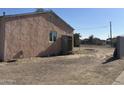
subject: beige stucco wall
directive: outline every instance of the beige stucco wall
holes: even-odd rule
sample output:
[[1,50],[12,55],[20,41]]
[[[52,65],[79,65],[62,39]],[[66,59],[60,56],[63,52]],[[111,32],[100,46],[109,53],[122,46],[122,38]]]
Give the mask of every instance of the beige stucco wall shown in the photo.
[[[6,19],[5,28],[5,43],[4,56],[4,60],[8,60],[18,58],[28,57],[39,56],[45,55],[53,53],[56,53],[60,51],[61,49],[61,40],[60,40],[62,35],[66,35],[73,36],[73,33],[68,33],[68,32],[61,29],[55,25],[50,22],[48,22],[45,18],[40,15],[36,15],[34,16],[24,17],[10,18]],[[54,43],[49,41],[49,35],[50,31],[56,31],[57,33],[57,41],[55,42]]]

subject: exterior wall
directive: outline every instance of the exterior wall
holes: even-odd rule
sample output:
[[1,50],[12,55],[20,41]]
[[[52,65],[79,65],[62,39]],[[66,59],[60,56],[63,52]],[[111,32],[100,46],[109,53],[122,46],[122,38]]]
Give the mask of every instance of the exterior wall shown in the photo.
[[117,36],[117,57],[120,58],[124,58],[124,37],[119,36],[118,38]]
[[3,19],[1,20],[0,21],[0,60],[3,60],[4,58],[4,31],[5,33],[4,28],[4,19]]
[[[73,33],[72,33],[65,31],[56,25],[51,22],[47,21],[46,19],[48,15],[45,16],[45,17],[41,15],[34,15],[30,16],[22,16],[18,17],[6,18],[5,29],[5,49],[4,60],[8,60],[13,59],[26,57],[41,56],[48,55],[53,53],[57,53],[61,51],[61,37],[62,35],[66,35],[73,36]],[[50,31],[56,31],[57,33],[57,41],[55,42],[54,43],[49,41],[49,35]]]

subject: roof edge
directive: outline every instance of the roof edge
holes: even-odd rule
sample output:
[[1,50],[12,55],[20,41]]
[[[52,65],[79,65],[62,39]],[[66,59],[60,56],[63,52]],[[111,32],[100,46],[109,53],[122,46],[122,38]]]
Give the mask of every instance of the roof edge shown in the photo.
[[76,30],[66,22],[54,12],[51,10],[50,11],[38,12],[32,12],[28,13],[16,14],[8,15],[0,16],[0,19],[5,18],[13,17],[24,16],[32,15],[43,14],[50,13],[56,16],[57,17],[68,26],[74,30]]
[[74,30],[76,30],[65,21],[60,17],[53,11],[50,11],[50,13],[54,14],[56,16],[60,19],[67,25]]

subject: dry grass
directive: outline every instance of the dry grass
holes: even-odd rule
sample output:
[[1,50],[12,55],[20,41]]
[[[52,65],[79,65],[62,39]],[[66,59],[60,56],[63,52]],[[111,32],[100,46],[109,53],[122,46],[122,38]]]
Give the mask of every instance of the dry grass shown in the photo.
[[0,84],[112,84],[113,82],[116,78],[124,69],[124,64],[123,60],[117,60],[103,64],[106,60],[112,56],[113,50],[112,48],[101,47],[97,46],[82,46],[82,47],[74,49],[74,55],[62,56],[53,57],[47,58],[38,58],[34,57],[34,58],[21,59],[16,62],[10,63],[1,63],[0,66]]

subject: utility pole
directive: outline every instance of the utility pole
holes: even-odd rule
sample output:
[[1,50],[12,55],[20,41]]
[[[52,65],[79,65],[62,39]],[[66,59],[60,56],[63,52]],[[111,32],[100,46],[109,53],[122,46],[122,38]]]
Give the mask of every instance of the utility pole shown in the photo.
[[111,48],[113,46],[112,41],[112,22],[110,20],[110,36]]

